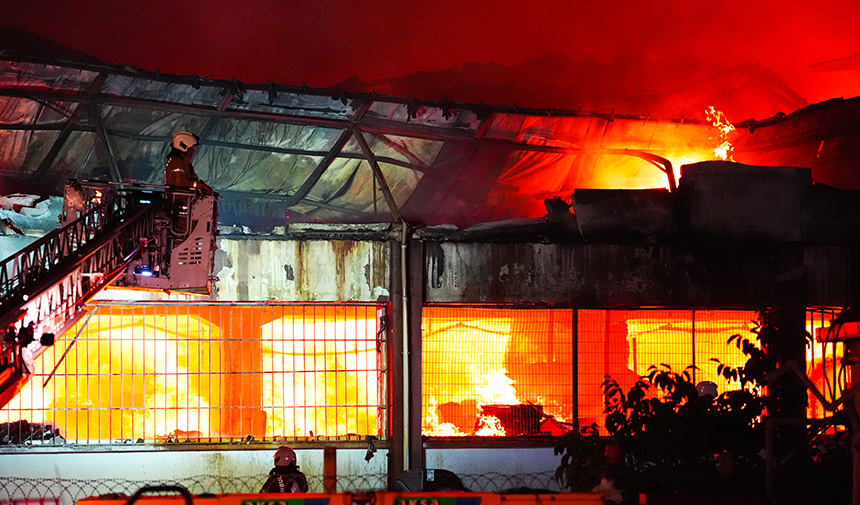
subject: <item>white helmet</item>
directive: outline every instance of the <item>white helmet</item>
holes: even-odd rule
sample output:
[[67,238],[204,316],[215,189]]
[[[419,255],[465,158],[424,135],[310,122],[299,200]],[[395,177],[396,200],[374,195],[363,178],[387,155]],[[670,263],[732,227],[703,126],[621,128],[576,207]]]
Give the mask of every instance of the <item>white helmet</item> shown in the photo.
[[174,134],[172,144],[173,148],[177,149],[182,152],[186,152],[190,149],[198,145],[199,141],[199,137],[191,132],[185,131],[181,131]]
[[286,466],[296,463],[296,453],[290,448],[286,446],[283,446],[278,449],[274,455],[274,462],[275,466]]

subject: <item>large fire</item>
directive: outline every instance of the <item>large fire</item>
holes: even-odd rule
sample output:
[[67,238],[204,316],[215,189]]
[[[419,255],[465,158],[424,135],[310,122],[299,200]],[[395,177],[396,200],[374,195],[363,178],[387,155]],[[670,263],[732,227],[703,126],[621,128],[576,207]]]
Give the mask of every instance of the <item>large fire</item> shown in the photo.
[[425,309],[424,326],[424,368],[422,384],[425,403],[422,433],[432,436],[508,436],[528,433],[536,436],[545,428],[540,423],[547,417],[554,417],[565,422],[572,422],[571,395],[573,388],[572,320],[570,312],[546,310],[503,310],[459,308]]
[[[266,435],[271,437],[284,436],[304,437],[332,433],[343,434],[376,433],[376,408],[337,408],[337,406],[368,405],[375,401],[377,393],[377,342],[369,336],[375,335],[376,323],[373,319],[338,325],[335,321],[308,322],[291,318],[281,318],[263,326],[263,335],[274,335],[264,339],[262,346],[263,358],[262,363],[263,381],[262,388],[264,411],[266,415]],[[337,339],[307,338],[311,335],[338,335]]]
[[[382,436],[385,431],[380,409],[385,397],[385,376],[380,371],[374,312],[344,314],[328,307],[314,307],[288,314],[261,307],[153,307],[104,306],[88,323],[65,359],[60,360],[80,326],[69,331],[38,362],[37,374],[17,398],[0,412],[0,423],[21,419],[55,425],[66,439],[85,443],[255,437]],[[732,386],[716,376],[711,356],[733,367],[743,364],[745,356],[725,341],[733,334],[748,334],[754,312],[658,310],[483,309],[485,308],[425,308],[423,320],[423,435],[438,437],[557,435],[578,425],[602,424],[604,403],[601,385],[608,374],[626,390],[653,365],[668,364],[677,372],[694,363],[698,368],[696,380],[714,380],[723,392]],[[841,349],[816,343],[808,352],[808,375],[829,398],[835,395]],[[829,324],[829,320],[808,321],[812,335]],[[810,401],[810,416],[824,415],[819,403]],[[47,378],[55,364],[59,365],[53,378]]]
[[[676,141],[666,146],[649,142],[640,142],[636,136],[647,134],[638,130],[629,132],[631,149],[640,150],[667,158],[672,164],[676,186],[680,179],[680,166],[710,160],[725,160],[732,161],[733,146],[730,137],[735,128],[728,120],[723,112],[710,105],[705,111],[706,117],[711,124],[711,129],[716,129],[716,135],[708,136],[696,134],[695,130],[679,130],[673,133]],[[610,189],[623,189],[670,188],[666,174],[640,159],[634,156],[616,153],[602,155],[597,169],[578,174],[576,180],[577,188]],[[569,170],[565,165],[563,171]]]
[[[22,419],[55,426],[67,440],[94,443],[125,441],[173,441],[190,439],[312,437],[381,435],[379,409],[384,381],[377,371],[376,309],[353,311],[337,307],[301,307],[292,314],[270,308],[218,306],[198,311],[186,306],[127,307],[103,305],[92,318],[69,330],[37,363],[37,373],[19,395],[0,413],[0,423]],[[72,343],[79,329],[80,337]]]
[[[425,422],[426,428],[424,433],[431,436],[464,436],[472,434],[479,436],[506,436],[506,431],[498,417],[490,414],[477,414],[473,430],[469,433],[462,431],[451,422],[440,422],[436,410],[436,399],[432,395],[429,399],[430,406],[425,416]],[[475,387],[476,397],[476,406],[480,409],[488,405],[516,405],[521,404],[513,387],[514,381],[507,376],[507,371],[503,368],[491,372],[478,379],[484,383]]]
[[[715,358],[732,367],[745,364],[746,356],[726,341],[733,335],[739,334],[754,338],[750,330],[755,313],[751,311],[704,311],[676,310],[577,310],[575,327],[560,309],[551,317],[546,310],[502,310],[459,308],[431,308],[424,311],[424,360],[423,386],[425,395],[423,435],[440,437],[465,436],[509,436],[558,434],[577,425],[603,424],[604,402],[602,383],[609,375],[626,391],[653,366],[669,365],[673,371],[682,372],[691,364],[696,366],[694,381],[714,381],[721,392],[740,387],[717,376]],[[824,388],[828,380],[820,375],[823,364],[834,370],[835,355],[817,345],[809,358],[810,376]],[[577,382],[565,382],[561,370],[574,374],[570,362],[562,364],[547,349],[561,345],[577,358]],[[810,402],[810,414],[822,415],[821,409]],[[536,363],[535,368],[524,365],[528,362]],[[574,400],[578,416],[573,417]],[[539,418],[539,426],[529,422]]]

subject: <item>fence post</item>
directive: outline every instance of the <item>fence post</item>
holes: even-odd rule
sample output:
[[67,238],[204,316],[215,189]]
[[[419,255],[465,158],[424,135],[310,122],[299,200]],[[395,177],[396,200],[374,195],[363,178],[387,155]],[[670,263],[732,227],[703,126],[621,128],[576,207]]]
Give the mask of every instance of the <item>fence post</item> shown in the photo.
[[323,474],[323,483],[324,493],[329,494],[335,494],[337,491],[337,476],[336,453],[336,448],[332,446],[326,446],[324,449]]

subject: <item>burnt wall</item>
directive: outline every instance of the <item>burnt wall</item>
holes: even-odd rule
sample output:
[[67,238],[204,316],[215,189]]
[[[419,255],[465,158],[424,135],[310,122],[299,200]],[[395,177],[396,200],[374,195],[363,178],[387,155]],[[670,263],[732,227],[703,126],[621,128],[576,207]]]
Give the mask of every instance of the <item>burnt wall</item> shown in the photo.
[[388,296],[390,277],[389,254],[390,244],[384,241],[364,240],[317,240],[235,236],[220,238],[216,255],[215,273],[218,278],[213,299],[227,301],[375,301],[381,296]]
[[856,251],[846,246],[804,246],[796,244],[771,245],[701,246],[664,245],[658,246],[598,244],[477,243],[427,242],[425,246],[425,301],[432,303],[547,303],[581,307],[646,306],[758,308],[776,303],[775,285],[786,278],[805,273],[809,305],[847,306],[856,292]]
[[551,209],[549,225],[556,226],[556,239],[504,241],[425,242],[426,287],[425,294],[427,302],[482,303],[548,303],[584,307],[621,307],[654,306],[757,309],[778,304],[786,285],[791,284],[807,305],[844,307],[857,300],[860,262],[860,192],[814,185],[809,169],[789,166],[761,167],[729,162],[711,161],[682,166],[678,191],[652,190],[577,190],[572,197],[573,224],[560,229]]

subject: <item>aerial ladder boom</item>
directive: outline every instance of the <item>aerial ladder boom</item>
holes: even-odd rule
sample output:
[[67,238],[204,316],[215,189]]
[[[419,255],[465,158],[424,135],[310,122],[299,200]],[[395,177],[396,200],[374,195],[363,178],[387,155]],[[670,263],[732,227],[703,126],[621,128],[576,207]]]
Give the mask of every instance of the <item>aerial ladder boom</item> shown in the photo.
[[208,294],[211,286],[217,228],[217,197],[175,188],[91,182],[69,181],[65,189],[61,226],[0,263],[0,336],[5,342],[0,360],[0,409],[8,404],[24,386],[35,371],[35,360],[42,352],[86,314],[86,302],[108,285],[130,288],[179,291]]

